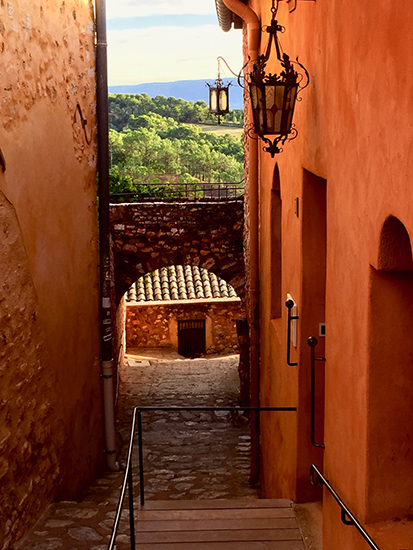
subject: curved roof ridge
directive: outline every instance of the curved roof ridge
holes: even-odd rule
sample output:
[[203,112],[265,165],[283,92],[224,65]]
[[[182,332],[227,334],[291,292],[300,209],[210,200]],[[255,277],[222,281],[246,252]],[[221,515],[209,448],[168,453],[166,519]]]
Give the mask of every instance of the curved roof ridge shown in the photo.
[[187,265],[172,265],[174,266],[163,267],[146,274],[133,283],[126,293],[126,302],[175,301],[197,299],[213,299],[236,298],[237,294],[232,286],[220,277],[202,267]]

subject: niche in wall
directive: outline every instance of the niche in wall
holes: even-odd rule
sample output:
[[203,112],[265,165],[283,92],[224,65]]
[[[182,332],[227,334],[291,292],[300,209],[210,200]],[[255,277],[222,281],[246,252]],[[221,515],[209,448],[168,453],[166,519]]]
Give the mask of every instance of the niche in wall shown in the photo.
[[273,179],[271,194],[271,318],[281,318],[281,306],[282,302],[281,297],[281,227],[282,214],[280,188],[280,179],[278,165],[275,165]]
[[367,521],[390,520],[413,513],[413,295],[413,268],[410,238],[404,226],[397,218],[390,216],[383,224],[380,239],[377,269],[371,267],[370,304],[368,411],[367,515]]

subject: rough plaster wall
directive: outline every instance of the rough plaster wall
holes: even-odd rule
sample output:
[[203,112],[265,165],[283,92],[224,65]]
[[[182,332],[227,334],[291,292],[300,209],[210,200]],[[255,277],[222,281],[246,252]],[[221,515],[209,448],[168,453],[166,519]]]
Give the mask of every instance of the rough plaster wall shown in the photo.
[[50,0],[46,2],[39,0],[18,0],[10,1],[0,0],[1,67],[2,85],[0,92],[2,111],[2,125],[5,130],[12,131],[18,127],[19,123],[28,119],[31,108],[44,98],[49,103],[63,105],[69,117],[73,119],[74,140],[73,145],[78,161],[87,155],[89,163],[94,166],[96,149],[87,150],[84,132],[78,111],[75,119],[76,105],[79,104],[88,123],[87,132],[89,141],[92,135],[93,116],[96,110],[94,83],[95,78],[93,4],[91,0]]
[[243,309],[240,301],[235,302],[194,304],[188,303],[177,304],[138,306],[128,305],[126,321],[126,341],[128,347],[155,347],[166,346],[177,347],[177,321],[187,319],[207,319],[206,327],[207,333],[207,354],[220,353],[238,353],[238,347],[235,320],[243,315]]
[[20,229],[14,209],[0,192],[0,337],[1,341],[0,368],[0,548],[8,548],[11,540],[19,538],[25,527],[32,522],[32,516],[41,512],[45,502],[53,496],[54,484],[59,473],[56,453],[62,445],[53,435],[51,426],[56,417],[55,405],[56,397],[52,389],[56,381],[53,373],[47,372],[43,337],[38,319],[38,305]]
[[[0,147],[6,163],[5,173],[0,170],[0,189],[8,200],[3,203],[0,223],[3,227],[8,207],[15,213],[14,223],[19,227],[20,235],[2,256],[1,277],[7,276],[14,286],[0,287],[0,315],[9,322],[9,346],[1,357],[1,390],[7,392],[7,399],[1,400],[1,472],[5,479],[0,479],[0,548],[9,548],[37,518],[42,509],[54,498],[74,498],[97,473],[103,462],[102,441],[101,394],[99,371],[98,295],[96,197],[95,80],[93,6],[90,0],[0,0],[0,71],[2,82],[0,90],[1,117]],[[0,247],[4,248],[7,235],[0,233]],[[78,103],[87,122],[86,127],[82,126]]]
[[111,205],[111,229],[113,237],[114,254],[116,271],[116,292],[118,297],[122,296],[139,277],[158,268],[173,265],[196,265],[204,268],[223,278],[234,287],[238,296],[243,297],[244,291],[243,227],[244,221],[243,200],[231,200],[216,202],[166,202]]

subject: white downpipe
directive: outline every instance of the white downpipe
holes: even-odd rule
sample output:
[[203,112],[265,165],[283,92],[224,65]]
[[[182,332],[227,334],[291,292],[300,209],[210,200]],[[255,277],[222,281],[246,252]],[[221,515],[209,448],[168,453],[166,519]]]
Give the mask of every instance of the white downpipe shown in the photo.
[[103,396],[104,406],[104,420],[105,432],[106,450],[105,448],[107,468],[111,471],[119,471],[119,465],[116,459],[115,421],[114,400],[113,379],[113,361],[102,361]]
[[107,71],[107,41],[106,18],[106,0],[96,0],[95,8],[97,41],[96,45],[97,95],[98,164],[99,178],[99,235],[101,283],[101,310],[100,314],[101,330],[101,375],[103,382],[103,399],[106,465],[110,471],[119,471],[119,465],[116,460],[115,427],[113,378],[112,343],[112,332],[110,290],[108,283],[110,278],[109,201],[109,162],[108,123],[108,94]]
[[[254,407],[260,406],[260,366],[259,301],[259,181],[258,172],[259,168],[258,145],[258,140],[249,137],[249,250],[250,301],[249,312],[250,338],[250,404]],[[234,13],[244,20],[247,26],[248,52],[250,59],[250,65],[258,59],[258,51],[261,35],[261,25],[257,14],[248,6],[237,0],[222,0],[225,5]],[[250,484],[254,485],[259,481],[260,473],[260,447],[259,424],[259,414],[251,413],[251,459]],[[250,105],[250,117],[252,120],[252,111]]]

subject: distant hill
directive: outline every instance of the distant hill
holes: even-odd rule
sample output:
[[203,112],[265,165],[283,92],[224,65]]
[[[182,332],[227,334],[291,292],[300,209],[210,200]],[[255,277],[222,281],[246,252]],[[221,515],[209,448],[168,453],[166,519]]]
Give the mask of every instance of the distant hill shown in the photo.
[[[109,93],[130,94],[141,94],[145,93],[151,97],[162,96],[179,98],[193,102],[202,101],[209,102],[209,92],[205,80],[183,80],[181,81],[167,82],[149,83],[134,85],[109,86]],[[243,89],[240,87],[235,79],[228,79],[232,84],[229,89],[230,109],[243,109]],[[208,82],[212,83],[213,79]]]

